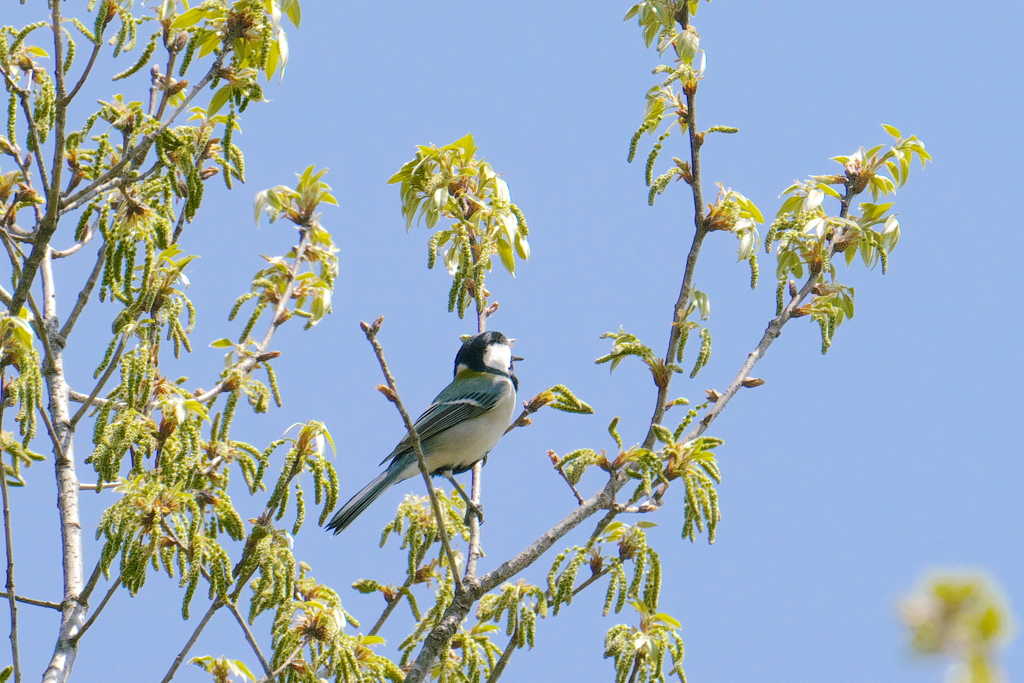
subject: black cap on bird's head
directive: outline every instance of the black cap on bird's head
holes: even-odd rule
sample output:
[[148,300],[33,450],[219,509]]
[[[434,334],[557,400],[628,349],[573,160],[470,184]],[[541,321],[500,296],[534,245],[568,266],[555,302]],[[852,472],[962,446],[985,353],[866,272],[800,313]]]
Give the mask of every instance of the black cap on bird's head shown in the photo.
[[456,357],[454,366],[455,376],[459,373],[460,367],[479,372],[484,372],[508,376],[514,384],[519,385],[513,371],[513,361],[522,359],[511,355],[511,344],[516,340],[511,340],[499,331],[488,331],[468,338],[465,340]]

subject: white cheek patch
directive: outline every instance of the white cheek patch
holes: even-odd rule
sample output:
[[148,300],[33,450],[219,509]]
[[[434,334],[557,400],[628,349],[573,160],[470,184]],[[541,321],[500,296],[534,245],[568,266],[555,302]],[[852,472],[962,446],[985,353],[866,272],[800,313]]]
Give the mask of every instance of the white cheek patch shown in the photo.
[[485,351],[483,361],[485,365],[496,370],[506,373],[508,372],[511,364],[511,349],[508,345],[502,344],[490,344]]

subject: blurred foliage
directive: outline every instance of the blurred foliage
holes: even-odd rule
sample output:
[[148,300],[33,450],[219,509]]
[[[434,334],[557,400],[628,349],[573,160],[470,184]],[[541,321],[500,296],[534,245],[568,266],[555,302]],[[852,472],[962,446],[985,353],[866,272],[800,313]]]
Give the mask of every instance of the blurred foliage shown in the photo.
[[908,628],[909,644],[912,651],[923,656],[942,656],[955,660],[945,679],[951,683],[999,683],[1006,680],[998,663],[998,651],[1009,642],[1013,634],[1012,616],[1005,597],[992,580],[981,573],[969,571],[938,571],[925,578],[915,590],[900,602],[900,615]]

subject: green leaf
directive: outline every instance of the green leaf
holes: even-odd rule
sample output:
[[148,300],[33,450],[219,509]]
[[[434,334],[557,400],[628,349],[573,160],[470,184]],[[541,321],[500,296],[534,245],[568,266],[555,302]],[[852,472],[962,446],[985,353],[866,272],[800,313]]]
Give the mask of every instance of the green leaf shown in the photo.
[[211,343],[209,347],[216,348],[226,348],[234,346],[234,343],[230,339],[226,338],[222,338]]
[[502,263],[505,268],[511,275],[515,276],[515,260],[512,248],[505,239],[496,240],[496,247]]
[[211,117],[225,105],[232,94],[234,88],[230,85],[224,85],[213,95],[207,109],[207,116]]
[[654,615],[655,619],[663,622],[671,626],[676,629],[681,628],[681,623],[669,614],[665,613],[658,613]]
[[171,25],[170,29],[183,29],[194,25],[197,23],[204,17],[206,10],[201,8],[194,8],[177,17]]
[[248,679],[254,681],[256,680],[256,678],[248,667],[240,660],[232,660],[232,663],[237,670]]
[[902,136],[899,130],[893,126],[885,124],[881,124],[888,134],[897,139],[900,139]]
[[299,0],[282,0],[282,9],[289,18],[296,28],[300,28],[301,20],[301,10]]

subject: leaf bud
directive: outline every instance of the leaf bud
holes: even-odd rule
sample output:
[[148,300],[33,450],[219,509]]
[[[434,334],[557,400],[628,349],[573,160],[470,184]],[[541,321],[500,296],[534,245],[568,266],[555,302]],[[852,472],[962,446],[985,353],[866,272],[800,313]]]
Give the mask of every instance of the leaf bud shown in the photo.
[[170,84],[166,89],[169,96],[175,95],[179,93],[183,90],[189,85],[189,81],[186,79],[179,81],[175,81]]
[[794,310],[791,317],[796,318],[805,316],[810,314],[810,304],[798,308]]
[[711,389],[706,389],[705,392],[708,401],[712,403],[717,402],[721,398],[721,394],[717,390]]
[[741,382],[742,386],[746,388],[752,388],[762,386],[765,382],[765,380],[760,378],[747,378]]
[[791,279],[788,282],[788,288],[791,298],[795,298],[797,296],[798,292],[795,281]]
[[205,180],[216,175],[220,172],[218,168],[214,167],[206,167],[200,173],[201,180]]
[[692,97],[696,93],[697,89],[697,79],[692,77],[687,79],[683,85],[683,90],[684,94],[688,97]]
[[188,32],[183,30],[177,33],[171,45],[168,46],[173,52],[179,52],[185,48],[189,40]]
[[603,568],[603,557],[600,553],[600,549],[596,549],[592,554],[588,564],[593,575],[599,574]]
[[387,386],[388,385],[380,384],[376,386],[376,390],[383,394],[388,400],[394,403],[397,403],[397,396],[392,389]]

